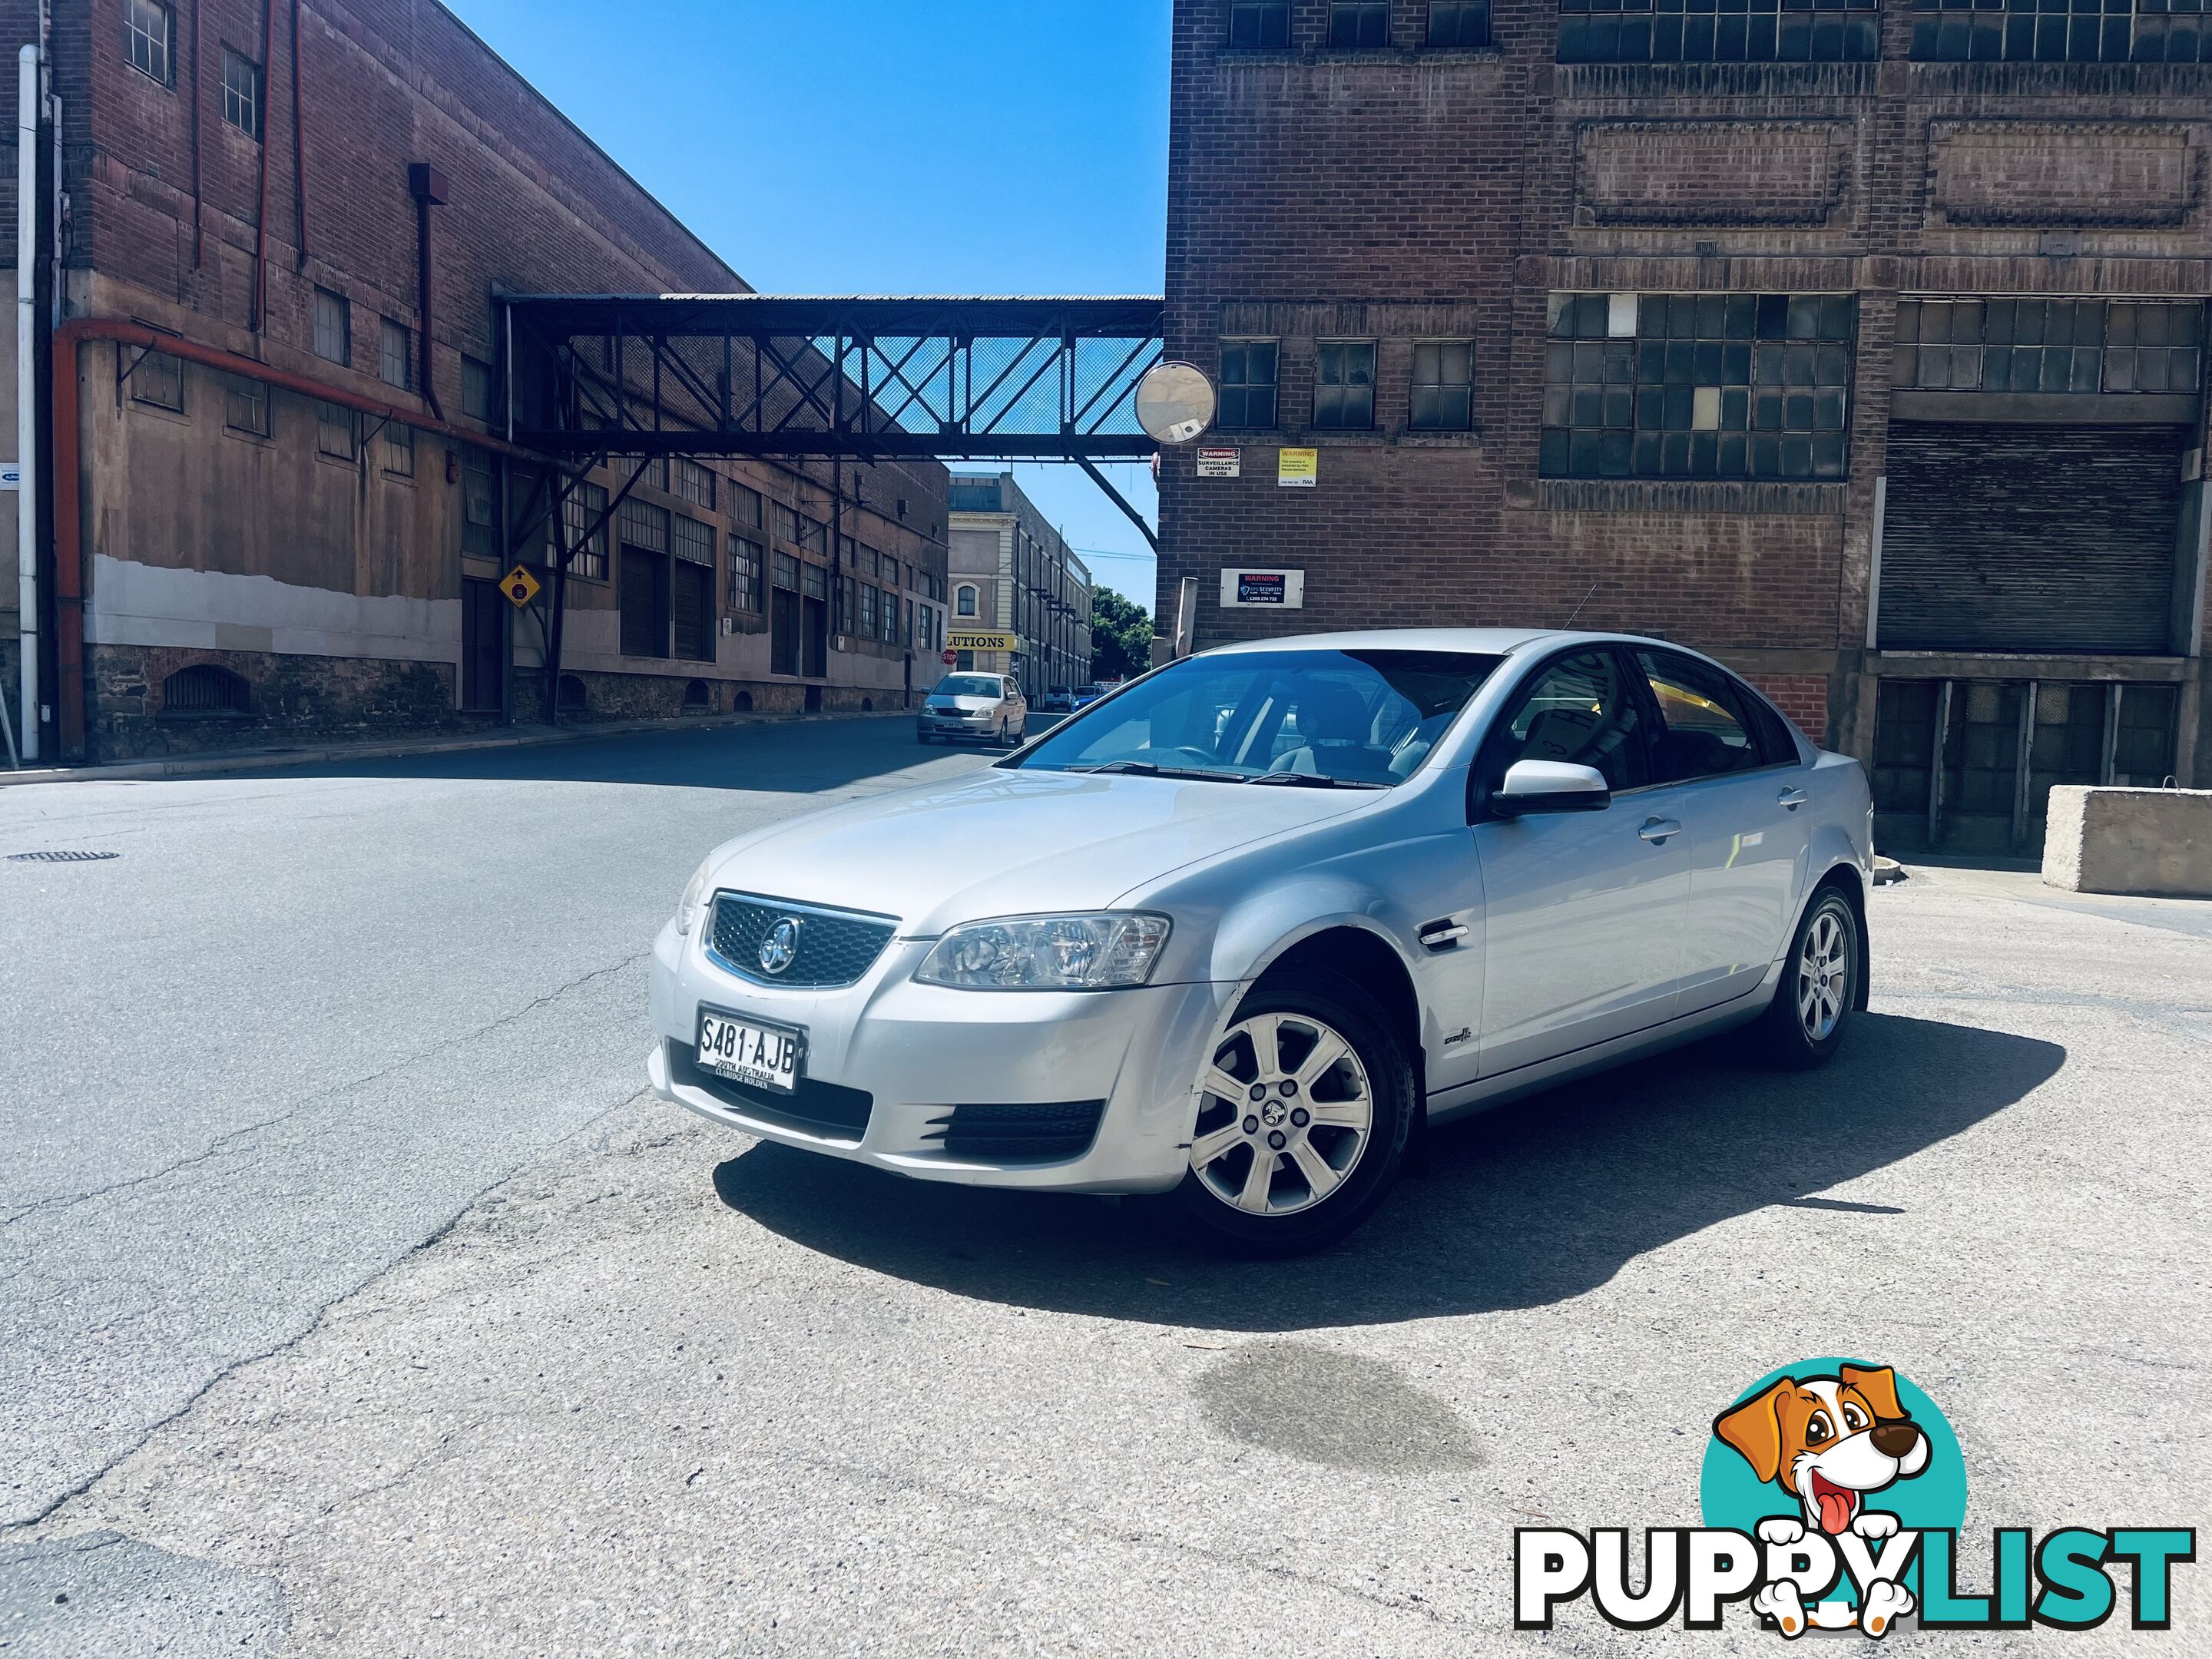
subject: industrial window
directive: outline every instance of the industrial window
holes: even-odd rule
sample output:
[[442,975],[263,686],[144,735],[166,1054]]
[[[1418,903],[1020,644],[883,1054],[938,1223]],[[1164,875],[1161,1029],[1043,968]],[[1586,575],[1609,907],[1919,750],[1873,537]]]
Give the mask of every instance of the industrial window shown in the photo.
[[858,630],[862,635],[872,638],[878,634],[882,596],[878,588],[872,584],[861,584],[859,592],[859,612]]
[[801,550],[823,558],[827,556],[827,526],[805,515],[799,515],[797,539]]
[[705,466],[686,459],[676,459],[672,463],[672,493],[711,511],[715,507],[717,475]]
[[713,526],[679,514],[673,517],[673,553],[679,559],[711,567],[715,563],[715,535]]
[[177,412],[184,410],[183,366],[181,360],[167,353],[148,350],[139,356],[130,368],[129,378],[132,398],[137,401]]
[[747,487],[732,483],[730,486],[732,515],[740,526],[753,529],[762,528],[765,524],[763,499],[758,493]]
[[1371,341],[1318,343],[1313,426],[1334,429],[1368,429],[1373,425],[1376,343]]
[[[880,636],[885,643],[898,644],[901,639],[900,621],[900,599],[896,591],[887,589],[883,592]],[[912,606],[910,601],[906,607],[910,619]],[[908,631],[910,636],[910,620]]]
[[790,555],[778,552],[773,555],[774,582],[777,589],[796,592],[799,586],[799,562]]
[[487,453],[471,448],[463,450],[463,545],[465,552],[483,557],[498,557],[501,551],[497,530],[497,482],[491,456]]
[[489,364],[464,355],[461,368],[462,407],[465,415],[471,418],[489,422],[492,414],[492,369]]
[[1490,45],[1490,7],[1487,0],[1431,0],[1428,13],[1427,44],[1432,47],[1480,48]]
[[1328,45],[1339,48],[1381,47],[1389,45],[1389,0],[1332,0],[1329,13]]
[[811,563],[800,565],[801,592],[805,596],[818,599],[826,599],[828,592],[828,574],[824,567]]
[[1289,46],[1289,0],[1234,0],[1230,9],[1230,44],[1232,48],[1247,49],[1281,48]]
[[257,141],[262,137],[262,72],[260,66],[227,46],[222,54],[223,106],[225,120]]
[[1913,0],[1914,27],[1911,57],[1923,61],[2154,62],[2212,62],[2212,8],[2197,0]]
[[349,461],[356,460],[358,454],[358,428],[356,416],[353,410],[330,403],[318,401],[318,447],[320,454]]
[[757,614],[762,608],[761,582],[765,562],[763,548],[756,542],[734,534],[730,537],[729,580],[729,606],[735,611]]
[[794,508],[778,503],[774,507],[775,534],[780,540],[794,546],[801,541],[799,516]]
[[608,497],[605,488],[586,483],[580,484],[565,498],[562,505],[564,532],[571,550],[570,574],[594,581],[608,580],[609,548],[606,520]]
[[1227,340],[1221,344],[1220,412],[1217,424],[1225,429],[1265,429],[1275,427],[1279,343],[1272,340]]
[[1893,380],[1899,388],[1994,392],[2194,393],[2201,383],[2205,316],[2203,303],[2092,299],[1917,299],[1899,301]]
[[1711,295],[1555,294],[1552,295],[1540,469],[1545,477],[1727,477],[1840,480],[1844,476],[1855,303],[1850,295]]
[[1875,0],[1561,0],[1557,57],[1560,62],[1814,62],[1872,61],[1879,58],[1879,20]]
[[313,349],[318,356],[339,364],[349,364],[351,357],[350,305],[347,298],[319,287],[313,291]]
[[264,437],[271,436],[271,412],[269,389],[264,383],[240,376],[231,376],[227,384],[225,404],[226,424],[231,428]]
[[380,318],[380,375],[386,383],[404,391],[412,389],[413,339],[411,331],[406,325],[389,318]]
[[645,550],[665,553],[670,547],[669,514],[666,509],[633,499],[625,499],[618,510],[618,527],[621,542]]
[[1466,430],[1472,427],[1472,343],[1468,341],[1420,341],[1414,343],[1408,425],[1414,430]]
[[171,8],[155,0],[125,0],[126,57],[133,67],[165,87],[172,85],[172,45],[173,39],[173,16]]
[[977,614],[977,590],[973,585],[962,585],[955,591],[956,613],[962,617],[975,617]]
[[413,428],[401,422],[387,421],[383,427],[384,471],[398,476],[411,477],[415,475],[416,434]]

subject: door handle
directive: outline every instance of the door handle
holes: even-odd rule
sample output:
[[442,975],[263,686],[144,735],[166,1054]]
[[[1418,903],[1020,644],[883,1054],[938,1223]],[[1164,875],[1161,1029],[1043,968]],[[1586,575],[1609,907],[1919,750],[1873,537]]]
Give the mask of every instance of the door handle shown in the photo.
[[1654,817],[1647,820],[1638,831],[1640,837],[1654,844],[1662,844],[1668,838],[1680,832],[1681,826],[1679,821]]
[[1803,790],[1794,787],[1785,787],[1778,797],[1778,804],[1793,811],[1807,801],[1808,796]]

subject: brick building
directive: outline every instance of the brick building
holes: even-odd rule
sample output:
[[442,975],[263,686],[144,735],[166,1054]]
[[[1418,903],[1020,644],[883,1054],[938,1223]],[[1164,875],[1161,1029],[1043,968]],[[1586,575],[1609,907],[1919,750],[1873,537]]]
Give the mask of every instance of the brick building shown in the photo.
[[[1363,623],[1565,624],[1657,631],[1718,655],[1767,690],[1814,734],[1873,765],[1883,842],[1998,849],[2039,845],[2044,793],[2052,781],[2212,781],[2205,701],[2204,298],[2212,289],[2205,147],[2212,138],[2212,19],[2146,0],[2100,9],[1905,0],[1177,0],[1174,27],[1167,270],[1170,351],[1216,372],[1223,408],[1205,447],[1242,448],[1236,477],[1200,476],[1195,445],[1163,458],[1161,616],[1195,577],[1197,642]],[[1244,566],[1303,570],[1304,609],[1223,605],[1220,572]],[[1283,448],[1318,450],[1310,483],[1279,484]]]
[[[40,214],[39,247],[58,252],[40,310],[44,513],[40,543],[44,750],[102,758],[326,735],[544,717],[550,589],[519,611],[494,583],[518,561],[544,576],[553,529],[537,459],[503,443],[504,340],[497,296],[512,292],[746,292],[743,281],[435,0],[87,0],[52,9],[49,46],[65,212]],[[917,635],[934,636],[944,600],[946,474],[935,463],[823,465],[661,461],[577,551],[569,574],[558,695],[568,714],[601,719],[738,708],[870,708],[901,698]],[[12,521],[0,534],[0,668],[16,688],[17,584]],[[629,474],[618,462],[568,502],[571,541],[589,532]],[[40,36],[41,6],[4,0],[0,27],[10,51]]]
[[951,612],[953,629],[1011,632],[1022,642],[1018,652],[961,652],[958,665],[1013,672],[1033,703],[1054,688],[1070,690],[1091,680],[1092,583],[1086,566],[1007,472],[993,474],[955,473],[951,479]]

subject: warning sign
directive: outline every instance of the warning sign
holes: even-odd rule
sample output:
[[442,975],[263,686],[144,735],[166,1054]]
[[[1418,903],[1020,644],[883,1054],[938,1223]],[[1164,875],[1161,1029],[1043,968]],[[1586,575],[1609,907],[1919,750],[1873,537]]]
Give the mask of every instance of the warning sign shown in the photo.
[[1285,447],[1279,451],[1278,484],[1282,487],[1316,488],[1318,468],[1318,449],[1308,447]]
[[957,651],[1018,651],[1022,648],[1019,635],[1011,632],[983,631],[967,631],[954,629],[948,634],[947,647]]
[[501,579],[499,586],[516,608],[526,607],[541,590],[541,584],[525,567],[518,565]]
[[1238,478],[1241,475],[1241,450],[1232,447],[1200,448],[1196,453],[1196,473],[1200,478]]

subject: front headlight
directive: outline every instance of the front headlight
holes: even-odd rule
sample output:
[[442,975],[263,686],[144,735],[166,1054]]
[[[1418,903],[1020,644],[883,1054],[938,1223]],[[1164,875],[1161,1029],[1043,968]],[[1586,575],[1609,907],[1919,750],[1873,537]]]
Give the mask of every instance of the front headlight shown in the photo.
[[1072,990],[1134,987],[1146,982],[1171,928],[1167,916],[1146,913],[1109,912],[1066,915],[1006,918],[963,924],[944,933],[915,974],[917,981],[955,988]]
[[689,935],[696,921],[699,909],[708,890],[710,860],[702,864],[690,878],[680,899],[675,918],[676,929],[680,935]]

